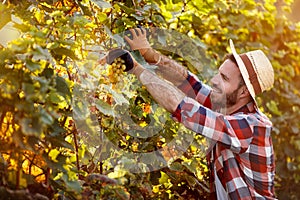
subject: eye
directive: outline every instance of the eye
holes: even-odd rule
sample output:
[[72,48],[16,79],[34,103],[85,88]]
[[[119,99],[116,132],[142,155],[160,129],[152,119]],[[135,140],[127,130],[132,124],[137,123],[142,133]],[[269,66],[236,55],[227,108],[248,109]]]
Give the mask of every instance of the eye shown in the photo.
[[222,79],[226,81],[230,80],[229,79],[226,75],[222,74],[221,75]]

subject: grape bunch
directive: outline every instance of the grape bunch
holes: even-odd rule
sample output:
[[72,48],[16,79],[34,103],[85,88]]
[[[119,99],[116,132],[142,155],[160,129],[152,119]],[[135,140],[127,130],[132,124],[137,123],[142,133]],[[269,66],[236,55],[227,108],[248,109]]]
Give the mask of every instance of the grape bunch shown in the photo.
[[110,82],[114,84],[118,82],[122,79],[122,75],[126,72],[132,69],[134,65],[133,60],[130,54],[130,53],[125,50],[121,49],[115,49],[110,51],[109,52],[107,58],[106,56],[106,61],[108,65],[108,76],[110,80]]
[[114,60],[111,64],[109,64],[107,69],[108,71],[108,77],[110,81],[112,84],[116,84],[118,82],[122,79],[122,75],[124,75],[124,72],[126,69],[125,61],[120,57],[119,57],[115,59]]

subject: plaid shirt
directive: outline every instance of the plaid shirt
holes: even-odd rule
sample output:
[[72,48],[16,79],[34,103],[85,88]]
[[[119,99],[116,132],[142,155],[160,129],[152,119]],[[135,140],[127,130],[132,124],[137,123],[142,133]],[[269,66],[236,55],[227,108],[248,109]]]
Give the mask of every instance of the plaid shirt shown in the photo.
[[[249,103],[235,112],[229,115],[224,115],[211,110],[211,102],[209,97],[211,88],[199,81],[196,76],[189,73],[186,83],[178,87],[187,95],[178,106],[176,111],[172,114],[174,119],[180,122],[190,129],[214,141],[214,145],[211,152],[207,156],[209,164],[216,168],[217,175],[223,186],[227,192],[230,199],[275,199],[274,192],[274,182],[275,168],[273,148],[271,134],[272,124],[268,118],[259,111],[254,102]],[[214,179],[214,173],[211,169],[211,189],[213,194],[215,194]]]

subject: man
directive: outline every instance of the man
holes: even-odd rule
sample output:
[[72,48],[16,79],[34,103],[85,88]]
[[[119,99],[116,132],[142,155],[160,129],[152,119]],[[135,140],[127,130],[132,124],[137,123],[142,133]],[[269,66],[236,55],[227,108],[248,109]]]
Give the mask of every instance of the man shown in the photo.
[[275,199],[274,190],[274,183],[275,167],[271,134],[272,124],[268,118],[260,112],[256,104],[255,96],[272,87],[274,80],[274,73],[271,63],[262,51],[258,50],[238,55],[231,40],[229,45],[233,53],[221,65],[217,74],[211,80],[212,87],[205,85],[194,75],[178,63],[161,54],[150,47],[146,37],[146,31],[142,29],[132,29],[132,39],[125,37],[132,50],[139,50],[146,61],[158,66],[155,74],[146,69],[132,58],[128,52],[124,57],[129,71],[136,75],[156,101],[168,111],[172,113],[173,118],[180,122],[190,129],[212,140],[208,160],[211,170],[211,185],[212,197],[218,199]]

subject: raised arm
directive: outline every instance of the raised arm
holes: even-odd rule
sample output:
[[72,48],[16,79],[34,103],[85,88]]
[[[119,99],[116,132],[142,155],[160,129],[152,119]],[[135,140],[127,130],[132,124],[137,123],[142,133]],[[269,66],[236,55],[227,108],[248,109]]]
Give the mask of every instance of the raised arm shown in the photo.
[[172,113],[176,110],[178,106],[185,96],[180,90],[173,85],[166,81],[160,78],[155,74],[148,70],[144,68],[139,64],[137,64],[131,73],[135,74],[143,85],[146,86],[147,90],[155,100],[155,101],[163,107],[168,111]]
[[131,50],[139,50],[140,53],[148,63],[154,64],[158,66],[156,70],[156,72],[164,78],[172,83],[176,86],[180,85],[181,83],[185,81],[188,75],[188,71],[181,65],[173,60],[169,59],[168,57],[161,54],[157,51],[152,48],[151,47],[147,39],[146,34],[146,30],[142,28],[138,28],[134,29],[131,29],[130,31],[132,35],[132,39],[126,36],[124,37],[130,46]]
[[126,36],[125,35],[125,39],[130,46],[132,50],[139,50],[141,54],[148,63],[154,64],[159,67],[156,69],[156,73],[166,80],[167,80],[177,87],[185,94],[190,97],[196,99],[200,103],[210,108],[211,104],[209,96],[210,94],[210,88],[206,85],[201,82],[195,75],[191,73],[183,66],[177,62],[162,54],[152,48],[151,47],[147,39],[145,29],[142,28],[132,29],[130,31],[132,35],[132,39]]

